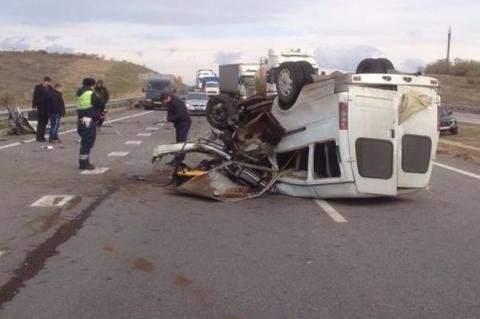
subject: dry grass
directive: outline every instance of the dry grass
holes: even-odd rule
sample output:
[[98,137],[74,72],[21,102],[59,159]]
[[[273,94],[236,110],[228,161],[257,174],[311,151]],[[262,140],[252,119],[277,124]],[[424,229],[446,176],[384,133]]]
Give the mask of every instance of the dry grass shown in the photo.
[[440,80],[441,84],[440,94],[442,98],[443,103],[455,105],[466,105],[480,107],[480,77],[468,77],[434,74],[429,76],[431,76]]
[[[480,148],[480,125],[473,125],[461,124],[457,135],[442,135],[440,140],[443,141],[459,143],[478,148]],[[453,145],[439,143],[438,153],[443,154],[447,154],[466,160],[480,164],[480,151],[468,149]]]
[[55,54],[50,54],[39,52],[0,52],[0,102],[2,96],[9,97],[2,100],[8,100],[8,103],[25,107],[31,105],[31,98],[34,86],[42,81],[44,76],[48,75],[55,81],[61,82],[64,86],[66,103],[73,102],[76,90],[80,85],[82,78],[89,76],[102,79],[111,92],[111,98],[118,98],[141,94],[141,88],[145,85],[145,81],[139,80],[138,75],[152,71],[145,67],[127,62],[121,62],[102,59],[91,55]]

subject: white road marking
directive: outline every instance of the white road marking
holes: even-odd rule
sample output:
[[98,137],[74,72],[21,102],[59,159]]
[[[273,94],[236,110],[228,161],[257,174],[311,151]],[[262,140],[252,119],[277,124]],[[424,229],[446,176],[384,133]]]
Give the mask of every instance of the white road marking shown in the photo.
[[480,175],[476,174],[466,171],[450,166],[436,162],[434,162],[434,165],[451,171],[468,176],[473,178],[480,179]]
[[71,195],[45,195],[32,204],[31,203],[31,207],[59,207],[63,206],[69,201],[75,197]]
[[147,137],[151,136],[151,133],[138,133],[137,136],[142,137]]
[[6,250],[0,250],[0,257],[4,256],[7,252]]
[[134,140],[130,141],[126,141],[125,144],[128,145],[138,145],[142,144],[142,141],[137,140]]
[[[137,117],[152,113],[153,111],[146,111],[140,113],[122,117],[107,121],[109,122],[107,123],[114,123],[123,120]],[[34,139],[29,139],[21,142],[22,143],[18,142],[1,146],[0,145],[0,150],[1,150],[17,146],[28,143],[34,142],[36,140]],[[77,130],[76,128],[68,130],[60,132],[59,131],[59,135],[62,135],[74,132],[78,131]]]
[[333,207],[325,201],[323,200],[313,200],[336,222],[337,223],[347,223],[347,221],[341,214],[336,211],[334,207]]
[[112,152],[107,155],[110,157],[124,157],[128,155],[130,153],[128,152]]
[[160,129],[157,127],[147,127],[147,131],[157,131]]
[[81,174],[84,175],[97,175],[102,174],[109,170],[109,168],[96,168],[93,170],[85,170],[81,171]]
[[9,144],[2,146],[0,146],[0,150],[16,146],[21,145],[21,143],[17,142],[15,143]]

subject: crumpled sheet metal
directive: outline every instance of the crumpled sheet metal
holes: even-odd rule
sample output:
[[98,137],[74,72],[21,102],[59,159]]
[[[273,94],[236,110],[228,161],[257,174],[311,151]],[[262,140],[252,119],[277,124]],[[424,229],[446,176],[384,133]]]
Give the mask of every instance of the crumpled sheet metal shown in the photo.
[[182,184],[177,186],[176,190],[182,193],[208,198],[220,201],[235,201],[247,199],[249,196],[248,192],[250,187],[244,186],[234,182],[223,174],[217,169],[212,169],[208,173],[194,177]]
[[399,124],[403,123],[410,117],[414,114],[420,111],[427,109],[432,103],[432,97],[422,93],[416,92],[411,92],[403,94],[399,108]]

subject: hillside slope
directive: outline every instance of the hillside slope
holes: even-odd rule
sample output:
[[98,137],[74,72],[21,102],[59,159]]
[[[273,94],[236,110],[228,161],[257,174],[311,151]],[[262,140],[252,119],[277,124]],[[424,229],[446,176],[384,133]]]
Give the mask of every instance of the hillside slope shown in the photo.
[[105,85],[110,91],[112,98],[117,98],[141,95],[141,88],[145,86],[145,81],[139,79],[140,74],[154,72],[143,66],[124,61],[122,62],[102,59],[94,55],[78,54],[51,54],[40,51],[30,52],[8,52],[2,51],[0,55],[0,107],[5,104],[18,105],[24,107],[30,107],[33,87],[42,80],[44,76],[50,76],[54,82],[59,82],[64,85],[66,102],[73,102],[76,89],[80,86],[82,78],[89,76],[98,79],[103,79]]
[[480,109],[480,78],[477,77],[471,78],[460,76],[433,74],[431,76],[440,80],[441,87],[440,92],[443,103],[453,105],[465,105],[479,107]]

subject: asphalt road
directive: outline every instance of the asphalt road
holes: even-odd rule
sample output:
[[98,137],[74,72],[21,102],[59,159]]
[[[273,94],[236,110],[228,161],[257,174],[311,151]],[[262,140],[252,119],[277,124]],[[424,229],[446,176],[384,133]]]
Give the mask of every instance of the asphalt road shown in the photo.
[[[103,128],[93,152],[93,164],[110,169],[101,175],[80,175],[77,167],[78,137],[74,131],[63,135],[64,148],[46,151],[36,142],[20,143],[26,138],[13,138],[0,142],[0,318],[219,318],[226,319],[269,318],[472,318],[480,317],[480,212],[479,207],[480,167],[454,158],[438,157],[430,189],[406,197],[391,199],[346,200],[322,202],[270,194],[258,199],[236,203],[219,203],[178,195],[163,186],[168,182],[169,171],[162,164],[153,166],[150,162],[153,146],[173,141],[174,131],[167,126],[155,126],[159,130],[147,131],[163,113],[131,111],[115,115],[114,127]],[[30,207],[43,195],[68,195],[73,197],[62,207]],[[203,117],[195,117],[191,138],[208,131]],[[125,157],[108,157],[110,152],[129,152]],[[140,145],[124,144],[128,141],[142,141]],[[136,136],[148,132],[152,136]]]
[[475,124],[480,125],[480,114],[463,113],[459,112],[455,112],[451,115],[454,117],[460,122],[471,124]]

